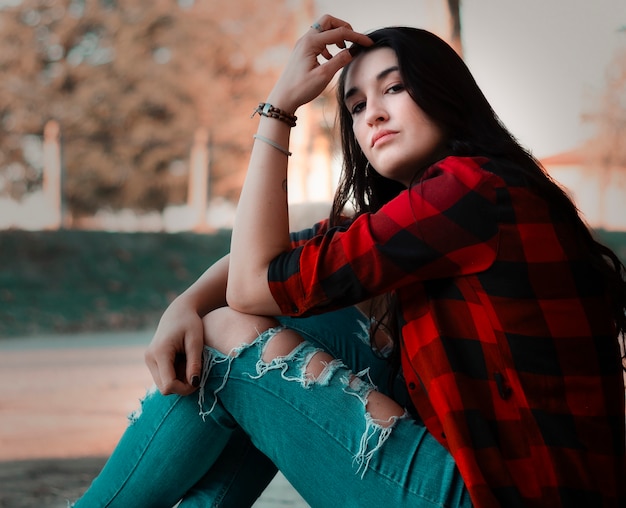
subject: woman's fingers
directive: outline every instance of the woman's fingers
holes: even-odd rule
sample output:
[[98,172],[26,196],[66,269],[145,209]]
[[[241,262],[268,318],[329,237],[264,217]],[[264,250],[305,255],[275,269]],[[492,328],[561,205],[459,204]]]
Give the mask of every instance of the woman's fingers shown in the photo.
[[347,22],[338,18],[332,16],[328,14],[325,14],[317,21],[313,23],[311,27],[315,30],[320,33],[334,28],[343,27],[347,28],[352,30],[352,26]]
[[204,341],[202,322],[198,315],[193,312],[176,312],[175,308],[170,308],[164,315],[150,344],[146,350],[145,361],[160,392],[165,395],[175,393],[181,395],[191,394],[197,387],[201,375],[202,359],[202,353]]
[[204,337],[202,328],[200,328],[188,331],[185,342],[185,357],[186,361],[185,368],[185,378],[187,382],[191,387],[196,388],[199,386],[202,372],[202,358],[204,347]]
[[347,41],[366,46],[373,44],[371,39],[365,35],[354,31],[350,23],[327,14],[311,25],[310,35],[324,35],[325,45],[333,44],[341,49],[345,49]]
[[329,48],[324,47],[322,50],[321,55],[323,57],[327,60],[330,60],[332,57],[332,55],[328,49]]
[[364,46],[368,46],[372,44],[371,40],[367,35],[357,32],[345,27],[340,27],[319,33],[315,31],[306,35],[311,38],[312,46],[313,47],[321,49],[326,49],[330,46],[334,45],[341,49],[345,49],[347,46],[347,42]]
[[146,351],[145,360],[155,383],[160,392],[164,395],[175,393],[180,389],[180,381],[177,380],[175,363],[176,361],[176,354],[172,350],[160,348],[150,348]]

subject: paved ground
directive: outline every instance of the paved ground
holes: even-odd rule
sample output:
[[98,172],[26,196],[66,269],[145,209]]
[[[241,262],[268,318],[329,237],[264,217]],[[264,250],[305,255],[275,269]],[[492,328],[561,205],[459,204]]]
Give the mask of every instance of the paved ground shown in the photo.
[[[78,497],[99,470],[126,427],[126,415],[136,408],[139,400],[151,384],[151,379],[143,361],[143,352],[151,333],[138,333],[99,334],[0,340],[0,471],[0,508],[65,508],[68,500]],[[258,508],[307,508],[306,504],[280,474],[254,506]]]

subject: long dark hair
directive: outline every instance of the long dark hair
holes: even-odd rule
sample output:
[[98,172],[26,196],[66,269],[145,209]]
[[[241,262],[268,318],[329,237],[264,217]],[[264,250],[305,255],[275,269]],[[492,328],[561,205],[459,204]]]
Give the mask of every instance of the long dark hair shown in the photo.
[[[405,87],[415,102],[446,135],[448,154],[459,156],[485,156],[496,159],[505,159],[515,164],[529,187],[547,200],[562,219],[572,224],[589,251],[590,261],[604,277],[611,300],[617,336],[622,335],[622,346],[626,332],[626,270],[617,256],[608,248],[595,240],[590,230],[582,220],[575,205],[559,185],[554,182],[534,157],[519,144],[498,118],[463,61],[451,47],[437,36],[425,30],[407,27],[389,27],[368,34],[375,44],[369,47],[354,47],[350,49],[354,56],[379,48],[390,48],[395,52]],[[352,127],[352,117],[343,100],[348,66],[343,71],[338,82],[339,123],[343,154],[343,172],[335,196],[331,213],[331,224],[340,222],[346,204],[351,204],[356,215],[377,210],[400,193],[405,187],[378,174],[370,165],[356,140]],[[425,168],[416,168],[414,179],[418,181]]]

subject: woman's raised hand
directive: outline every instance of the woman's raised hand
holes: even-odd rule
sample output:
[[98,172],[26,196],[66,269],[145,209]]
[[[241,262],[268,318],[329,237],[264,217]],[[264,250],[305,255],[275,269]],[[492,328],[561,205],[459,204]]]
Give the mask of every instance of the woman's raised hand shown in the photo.
[[[347,43],[354,43],[365,46],[371,45],[372,41],[365,35],[354,31],[349,23],[329,15],[323,15],[297,42],[285,68],[269,96],[267,102],[290,113],[294,113],[299,106],[309,102],[321,94],[337,72],[352,60],[352,56],[347,47]],[[334,45],[341,50],[334,55],[330,53],[329,47]],[[318,59],[321,55],[326,61],[321,63]]]

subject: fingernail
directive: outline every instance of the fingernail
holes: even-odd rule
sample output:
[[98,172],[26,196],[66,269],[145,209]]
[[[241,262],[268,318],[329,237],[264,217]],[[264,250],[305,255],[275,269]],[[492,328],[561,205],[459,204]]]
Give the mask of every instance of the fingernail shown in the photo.
[[198,387],[200,384],[200,380],[199,376],[195,375],[194,375],[191,380],[191,383],[193,387]]

